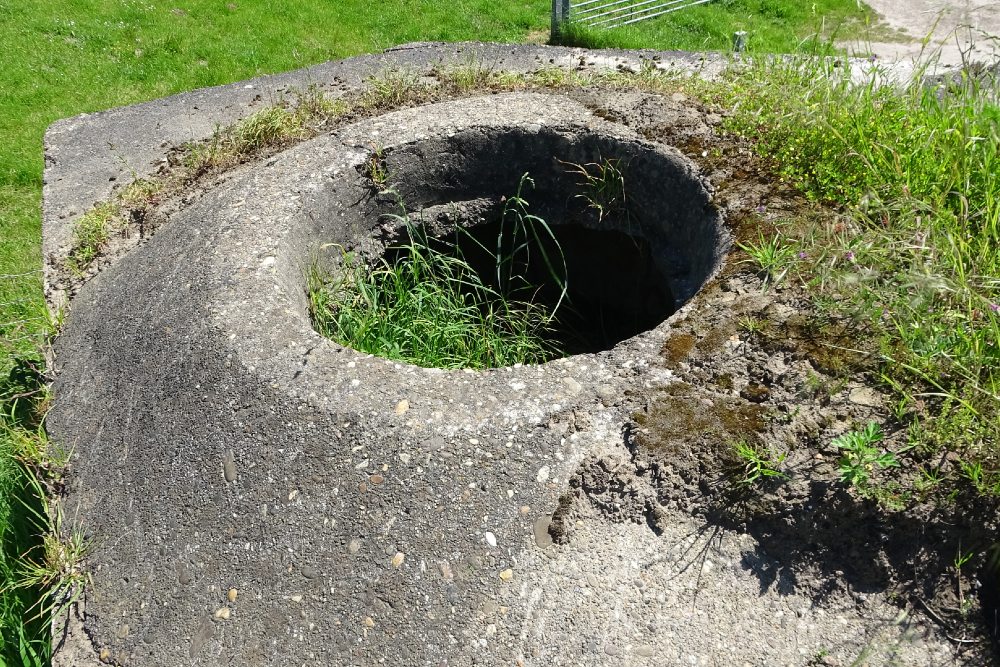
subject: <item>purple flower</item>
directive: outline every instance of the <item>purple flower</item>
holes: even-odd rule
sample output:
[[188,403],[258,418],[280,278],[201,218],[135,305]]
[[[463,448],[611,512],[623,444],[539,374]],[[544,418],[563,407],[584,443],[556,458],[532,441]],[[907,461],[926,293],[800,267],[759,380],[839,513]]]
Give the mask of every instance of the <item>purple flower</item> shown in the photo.
[[1000,304],[992,303],[991,303],[989,307],[991,311],[995,313],[1000,312]]
[[765,214],[766,210],[766,207],[762,204],[763,205],[758,205],[756,208],[756,212],[761,215]]
[[877,59],[877,55],[873,54],[868,57],[869,62],[875,62]]
[[855,260],[855,254],[850,250],[846,252],[844,256],[846,260],[851,261]]
[[805,251],[801,251],[798,254],[798,258],[801,260],[807,259],[808,255]]

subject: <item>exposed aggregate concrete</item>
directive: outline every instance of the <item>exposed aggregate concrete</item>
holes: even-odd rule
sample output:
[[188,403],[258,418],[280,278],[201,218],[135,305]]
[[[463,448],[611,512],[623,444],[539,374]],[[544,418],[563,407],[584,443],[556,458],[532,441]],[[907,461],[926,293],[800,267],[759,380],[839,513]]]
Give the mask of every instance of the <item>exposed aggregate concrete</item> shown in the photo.
[[[859,591],[837,584],[838,574],[785,562],[743,526],[709,521],[687,479],[689,455],[653,446],[634,416],[652,405],[681,414],[693,404],[701,419],[712,419],[714,405],[754,406],[745,396],[765,363],[793,388],[814,368],[808,360],[754,355],[735,329],[693,356],[670,353],[678,322],[724,328],[735,304],[750,313],[758,286],[735,277],[696,291],[720,267],[730,236],[719,228],[703,175],[676,150],[649,138],[667,128],[688,140],[707,137],[710,124],[682,100],[642,94],[610,94],[597,105],[590,90],[572,96],[529,94],[479,97],[403,111],[344,127],[235,172],[216,187],[190,197],[151,238],[112,262],[78,292],[58,348],[56,400],[47,424],[54,439],[75,452],[65,506],[95,542],[89,561],[93,579],[55,664],[190,665],[725,665],[972,664],[926,621],[895,605],[886,581]],[[693,235],[676,247],[711,247],[704,261],[671,273],[680,311],[672,319],[605,352],[480,373],[417,368],[344,349],[314,333],[308,318],[303,277],[320,243],[361,243],[384,209],[357,175],[376,143],[390,154],[478,132],[489,140],[498,128],[514,128],[531,143],[596,135],[657,152],[696,211],[681,231]],[[67,250],[69,223],[90,201],[106,197],[119,164],[98,148],[109,131],[141,175],[154,172],[169,143],[201,138],[218,122],[243,116],[260,91],[305,82],[356,84],[380,67],[404,63],[419,67],[472,55],[520,72],[545,64],[607,66],[637,63],[636,54],[594,55],[568,49],[470,45],[416,47],[59,123],[47,136],[46,251],[50,269]],[[864,401],[834,400],[833,417],[816,407],[786,428],[842,431],[874,410]],[[731,392],[697,384],[713,365],[734,371]],[[717,437],[707,425],[691,442]],[[795,306],[785,303],[777,321],[792,317]],[[408,204],[422,195],[412,178]],[[680,386],[684,395],[663,403]]]

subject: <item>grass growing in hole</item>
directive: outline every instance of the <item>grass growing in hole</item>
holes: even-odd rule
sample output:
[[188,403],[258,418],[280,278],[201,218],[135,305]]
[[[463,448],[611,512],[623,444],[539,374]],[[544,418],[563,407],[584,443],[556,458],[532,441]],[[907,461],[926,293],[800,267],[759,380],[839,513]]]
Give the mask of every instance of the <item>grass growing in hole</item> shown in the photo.
[[[456,243],[429,239],[424,231],[406,218],[401,218],[407,241],[389,248],[388,253],[373,266],[345,252],[338,279],[331,280],[315,268],[308,277],[311,313],[318,330],[329,338],[354,349],[427,367],[478,369],[548,361],[561,353],[545,336],[566,291],[565,263],[560,250],[554,257],[541,242],[556,239],[543,219],[528,213],[522,190],[532,181],[525,174],[517,193],[506,200],[503,220],[494,256],[496,286],[489,285],[463,258]],[[559,301],[552,309],[531,300],[538,287],[523,281],[526,262],[542,260],[550,276],[562,289]]]
[[574,196],[584,200],[589,208],[597,214],[599,224],[607,217],[619,218],[628,225],[628,212],[625,187],[624,165],[620,159],[610,158],[598,162],[582,164],[570,163],[560,161],[566,168],[568,172],[578,177],[577,185],[583,192]]

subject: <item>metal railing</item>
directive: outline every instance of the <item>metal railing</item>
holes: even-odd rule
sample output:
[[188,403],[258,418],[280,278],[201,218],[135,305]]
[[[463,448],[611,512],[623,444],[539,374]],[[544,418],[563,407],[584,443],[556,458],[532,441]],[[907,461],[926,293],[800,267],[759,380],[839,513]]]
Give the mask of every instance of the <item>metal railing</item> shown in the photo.
[[563,24],[572,21],[589,27],[608,28],[618,27],[661,16],[669,13],[709,2],[713,0],[583,0],[576,2],[572,0],[552,0],[552,30],[555,35]]

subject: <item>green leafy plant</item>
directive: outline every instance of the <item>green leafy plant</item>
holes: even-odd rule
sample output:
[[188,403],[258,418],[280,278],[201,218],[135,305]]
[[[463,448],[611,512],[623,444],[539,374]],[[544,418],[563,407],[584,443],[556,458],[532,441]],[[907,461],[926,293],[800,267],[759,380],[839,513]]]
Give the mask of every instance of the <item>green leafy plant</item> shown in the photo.
[[1000,474],[986,470],[981,462],[977,461],[961,461],[960,464],[963,476],[972,484],[974,489],[981,495],[996,496],[1000,496]]
[[894,453],[883,450],[876,445],[885,438],[881,428],[876,422],[869,422],[863,429],[846,433],[834,439],[831,444],[842,452],[838,464],[842,481],[866,493],[870,488],[871,475],[876,468],[882,469],[896,467],[900,465]]
[[739,468],[735,477],[734,486],[743,488],[749,487],[766,480],[779,480],[787,479],[788,475],[781,470],[787,456],[785,452],[778,456],[759,445],[740,440],[732,443],[732,451],[739,461]]

